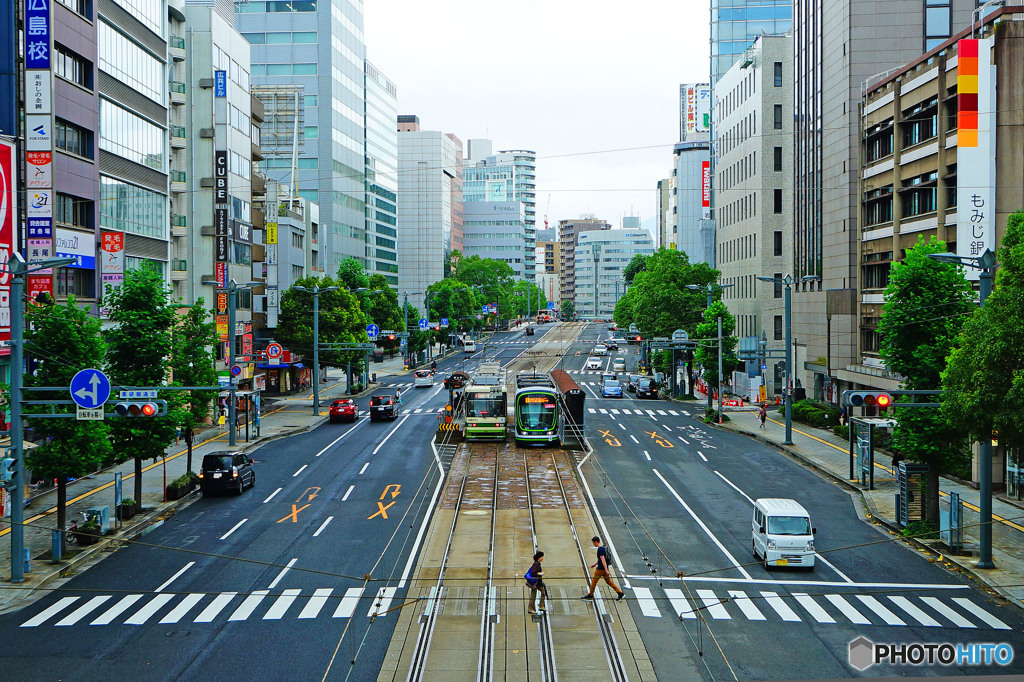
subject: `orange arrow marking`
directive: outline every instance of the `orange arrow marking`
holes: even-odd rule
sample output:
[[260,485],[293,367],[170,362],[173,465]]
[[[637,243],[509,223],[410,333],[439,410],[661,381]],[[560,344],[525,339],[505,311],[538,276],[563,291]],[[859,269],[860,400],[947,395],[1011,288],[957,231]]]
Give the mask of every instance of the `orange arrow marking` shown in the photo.
[[[379,499],[383,500],[385,498],[389,491],[391,491],[391,497],[393,499],[398,496],[401,487],[400,484],[390,484],[385,487],[384,491]],[[393,488],[393,491],[390,490]]]

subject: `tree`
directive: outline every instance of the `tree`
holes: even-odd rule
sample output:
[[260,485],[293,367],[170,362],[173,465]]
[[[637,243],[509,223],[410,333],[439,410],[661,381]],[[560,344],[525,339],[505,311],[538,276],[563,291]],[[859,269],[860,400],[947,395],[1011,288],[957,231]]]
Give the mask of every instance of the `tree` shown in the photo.
[[622,272],[622,276],[627,284],[632,284],[636,275],[637,274],[646,270],[649,256],[642,254],[635,254]]
[[[172,363],[174,384],[180,386],[216,386],[218,382],[215,360],[214,349],[218,341],[215,324],[208,318],[209,312],[204,309],[204,299],[200,296],[195,304],[185,309],[180,315],[172,331]],[[217,390],[203,391],[191,390],[180,392],[182,406],[176,413],[187,447],[187,471],[192,472],[192,452],[196,427],[210,414],[211,403],[216,398]]]
[[[738,340],[732,335],[735,328],[735,319],[721,300],[713,302],[711,306],[705,309],[703,316],[704,321],[696,326],[695,335],[700,341],[695,354],[695,359],[702,367],[704,379],[708,386],[708,407],[712,408],[711,391],[719,382],[720,372],[724,380],[740,363],[733,352]],[[718,354],[718,317],[722,319],[722,363],[719,367]]]
[[504,290],[510,286],[513,278],[514,272],[509,264],[503,261],[482,258],[476,254],[459,261],[454,278],[472,287],[493,287]]
[[669,336],[677,329],[682,329],[693,335],[701,317],[701,312],[705,304],[705,292],[688,290],[686,286],[692,284],[704,287],[717,282],[720,273],[704,263],[690,264],[686,253],[661,248],[645,260],[645,268],[635,274],[632,285],[616,306],[614,318],[617,325],[625,327],[634,323],[643,333],[653,336]]
[[[542,291],[537,285],[523,280],[515,280],[506,298],[506,310],[501,314],[506,318],[518,316],[531,316],[535,315],[546,306],[546,299]],[[529,299],[526,295],[529,290]]]
[[430,316],[432,320],[439,320],[446,317],[449,321],[449,330],[439,329],[436,341],[441,341],[453,330],[457,332],[466,331],[472,328],[476,323],[475,314],[478,310],[476,297],[468,285],[450,277],[431,284],[428,288],[428,292],[431,296]]
[[[940,388],[942,371],[967,314],[974,308],[972,288],[960,269],[928,258],[928,254],[946,252],[946,244],[932,237],[927,243],[919,236],[917,243],[907,251],[905,259],[892,265],[879,326],[881,341],[879,353],[889,370],[903,377],[902,387],[908,390],[935,390]],[[898,401],[892,408],[897,424],[893,432],[893,447],[908,458],[929,465],[928,491],[926,498],[926,519],[937,523],[939,510],[939,476],[961,467],[969,457],[962,441],[937,409],[900,407]]]
[[417,322],[420,318],[420,314],[419,309],[411,304],[406,304],[405,309],[409,322],[409,326],[414,328],[409,330],[409,336],[407,340],[408,353],[414,353],[425,350],[429,336],[428,332],[423,331],[418,328]]
[[446,279],[453,277],[457,271],[459,263],[462,258],[462,253],[458,250],[453,250],[445,260],[443,276]]
[[[56,305],[30,306],[26,318],[25,344],[28,354],[36,360],[36,372],[25,377],[25,386],[69,386],[73,376],[81,369],[102,367],[106,346],[100,332],[100,323],[78,304],[72,295],[64,304]],[[40,477],[57,480],[57,527],[63,529],[66,525],[67,479],[81,477],[93,472],[113,455],[106,421],[79,421],[75,419],[31,419],[31,413],[48,411],[42,406],[26,406],[26,417],[36,432],[47,437],[39,446],[26,452],[27,467]],[[33,400],[68,400],[67,391],[33,392],[26,396]],[[55,413],[75,413],[74,406],[54,406]]]
[[[345,283],[330,277],[320,278],[306,277],[300,279],[281,295],[279,322],[277,332],[278,340],[290,349],[311,358],[313,351],[313,288],[319,286],[319,343],[368,343],[365,329],[367,322],[356,295],[349,291]],[[363,351],[341,351],[327,350],[320,353],[320,362],[324,365],[340,367],[350,362],[357,364],[362,361]],[[333,291],[322,291],[332,286],[339,288]],[[296,286],[305,287],[305,291],[295,290]]]
[[573,301],[569,299],[563,299],[561,303],[560,311],[563,320],[571,320],[575,318],[575,309]]
[[[168,290],[161,275],[152,268],[140,267],[126,272],[121,286],[106,293],[104,299],[113,327],[107,331],[108,349],[107,359],[109,376],[114,385],[142,388],[162,386],[168,379],[173,348],[172,329],[176,320],[175,310],[170,303]],[[161,417],[126,417],[113,420],[110,427],[115,452],[121,462],[133,458],[135,467],[134,498],[138,504],[142,504],[142,461],[164,457],[166,447],[174,440],[178,422],[171,414]],[[174,391],[157,394],[172,406],[177,405],[180,398]]]
[[362,264],[356,259],[352,257],[348,257],[341,261],[337,273],[337,277],[339,285],[351,290],[370,287],[369,279]]
[[998,440],[1007,450],[1024,448],[1024,423],[1020,417],[1024,412],[1024,212],[1018,211],[1010,215],[997,257],[999,265],[992,293],[981,308],[965,321],[957,340],[957,347],[950,356],[941,380],[944,390],[943,413],[959,433],[979,442],[998,433]]
[[[368,321],[376,325],[382,330],[401,330],[403,323],[402,312],[398,302],[398,293],[388,285],[384,276],[378,273],[369,277],[369,287],[370,291],[358,294],[362,309]],[[384,349],[390,351],[398,347],[398,340],[390,341],[385,336],[378,336],[376,344]]]

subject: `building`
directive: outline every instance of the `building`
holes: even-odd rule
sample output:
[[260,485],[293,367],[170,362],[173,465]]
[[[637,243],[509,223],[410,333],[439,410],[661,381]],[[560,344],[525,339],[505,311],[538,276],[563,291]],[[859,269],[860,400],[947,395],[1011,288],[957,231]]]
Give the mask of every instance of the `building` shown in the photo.
[[674,223],[671,219],[671,204],[672,178],[666,178],[658,181],[657,186],[657,247],[674,249],[675,245],[674,234]]
[[579,318],[611,319],[618,300],[625,292],[626,287],[622,272],[636,254],[648,255],[653,254],[655,249],[653,238],[647,230],[604,229],[592,231],[580,231],[575,250],[575,312]]
[[398,287],[397,202],[398,176],[397,88],[368,60],[365,64],[365,118],[366,124],[365,151],[366,221],[366,274],[382,274],[391,286]]
[[464,227],[464,245],[463,254],[467,257],[476,256],[505,262],[510,266],[516,279],[524,279],[525,260],[523,256],[523,246],[525,239],[525,206],[522,202],[512,201],[488,202],[473,202],[467,201],[463,203]]
[[711,211],[711,173],[710,144],[706,141],[678,142],[674,147],[675,162],[673,172],[674,184],[670,201],[673,223],[673,239],[676,250],[686,253],[691,263],[703,262],[715,266],[715,229]]
[[[714,109],[719,137],[714,145],[716,238],[717,267],[721,272],[721,282],[729,286],[721,295],[736,318],[736,336],[764,338],[768,348],[784,349],[784,311],[782,286],[758,281],[757,276],[781,277],[792,270],[792,140],[787,132],[776,129],[773,122],[792,119],[792,42],[788,36],[763,36],[756,39],[742,60],[734,65],[718,80]],[[778,393],[783,389],[784,366],[774,361],[769,363],[766,384]],[[751,362],[747,370],[760,375],[761,369]]]
[[732,0],[728,2],[713,0],[711,4],[710,24],[711,62],[710,72],[712,87],[739,60],[744,51],[758,35],[781,35],[789,32],[792,25],[793,9],[791,0]]
[[461,175],[462,143],[456,136],[436,131],[421,131],[418,117],[413,115],[398,115],[398,206],[397,222],[398,244],[398,290],[400,295],[408,291],[410,303],[423,309],[424,293],[428,286],[444,278],[446,264],[453,251],[460,250],[457,217],[462,220],[463,204]]
[[[849,366],[857,361],[857,329],[856,308],[858,268],[857,171],[860,156],[856,120],[863,87],[872,77],[915,60],[929,47],[948,39],[952,26],[969,26],[976,0],[933,0],[893,2],[878,0],[797,0],[793,5],[794,73],[794,245],[793,334],[797,338],[795,372],[810,396],[824,398],[827,386],[835,400],[844,386],[832,386],[831,368]],[[821,278],[815,281],[799,282],[805,276]],[[787,131],[792,123],[784,121],[782,130]]]
[[575,253],[578,234],[584,231],[605,230],[611,230],[611,225],[605,221],[591,217],[582,217],[578,219],[560,220],[558,228],[559,252],[560,296],[561,301],[574,302],[576,290],[575,281]]
[[706,83],[680,84],[680,134],[679,141],[706,141],[710,139],[711,123],[711,108],[712,98],[710,85]]
[[535,246],[536,268],[536,283],[538,287],[544,294],[547,300],[554,303],[556,310],[560,301],[560,246],[555,229],[546,229],[537,231],[537,240]]

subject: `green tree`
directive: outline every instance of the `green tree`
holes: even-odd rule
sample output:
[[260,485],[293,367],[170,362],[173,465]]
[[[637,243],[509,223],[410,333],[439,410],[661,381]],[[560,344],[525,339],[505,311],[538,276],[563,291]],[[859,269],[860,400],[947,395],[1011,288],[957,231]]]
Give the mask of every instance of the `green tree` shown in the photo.
[[[163,386],[168,379],[173,348],[172,331],[177,315],[169,300],[170,293],[161,275],[152,268],[142,267],[127,271],[121,286],[106,293],[103,299],[113,326],[107,332],[108,350],[107,359],[109,376],[113,384],[140,388]],[[136,418],[127,417],[112,420],[110,427],[115,452],[121,462],[133,458],[135,467],[134,500],[142,505],[142,462],[164,456],[166,447],[174,440],[178,421],[170,414],[162,417]],[[167,400],[169,407],[178,405],[180,398],[175,392],[161,392],[158,397]]]
[[649,256],[642,254],[635,254],[622,273],[623,278],[627,284],[632,284],[637,274],[646,270]]
[[444,279],[453,278],[458,268],[459,263],[463,257],[461,252],[458,250],[453,250],[448,256],[445,261],[443,275]]
[[[321,291],[319,295],[319,343],[368,343],[365,328],[367,324],[365,315],[355,294],[350,291],[344,283],[329,277],[320,278],[306,277],[300,279],[281,295],[279,322],[277,330],[277,339],[290,349],[311,358],[313,353],[313,288],[318,286]],[[319,353],[322,365],[341,367],[350,362],[358,365],[363,359],[363,351],[344,351],[326,350]],[[333,291],[322,291],[333,286],[339,288]],[[305,287],[305,291],[295,290],[296,286]]]
[[362,264],[356,259],[351,256],[342,260],[339,265],[337,276],[339,286],[343,286],[350,290],[370,287],[369,279]]
[[[360,304],[368,321],[376,325],[382,330],[401,330],[403,322],[401,309],[399,305],[397,292],[388,285],[385,277],[378,272],[369,277],[369,291],[359,294]],[[390,341],[385,337],[381,336],[377,338],[376,345],[388,351],[392,351],[398,347],[398,340]]]
[[[37,361],[35,373],[25,376],[24,386],[69,386],[73,376],[81,369],[102,367],[106,346],[101,334],[99,321],[78,305],[72,295],[65,303],[58,305],[30,306],[26,318],[25,344],[27,353]],[[49,411],[41,406],[25,406],[29,425],[46,438],[37,448],[26,451],[27,467],[43,478],[57,480],[57,528],[66,527],[67,477],[77,478],[93,472],[113,455],[106,421],[79,421],[75,419],[31,419],[31,413]],[[32,391],[25,396],[33,400],[68,400],[67,391],[41,392]],[[75,414],[75,406],[54,406],[54,412]]]
[[[214,352],[218,341],[215,324],[209,318],[209,312],[204,307],[204,299],[200,296],[195,304],[184,309],[172,331],[172,363],[174,384],[180,386],[216,386],[218,382]],[[211,405],[217,394],[216,390],[205,391],[191,390],[180,392],[182,406],[176,413],[187,447],[187,471],[192,471],[192,452],[196,427],[210,415]]]
[[661,248],[647,258],[645,269],[636,273],[632,285],[616,307],[614,319],[619,326],[624,327],[634,323],[643,333],[653,336],[668,336],[677,329],[683,329],[692,335],[696,334],[695,327],[701,322],[701,312],[705,305],[706,293],[685,288],[691,284],[703,287],[717,282],[720,273],[704,263],[690,264],[686,253]]
[[944,390],[943,413],[959,433],[979,442],[998,433],[998,441],[1008,450],[1024,448],[1024,349],[1024,212],[1018,210],[1008,218],[1006,230],[997,253],[998,268],[992,293],[981,308],[965,321],[958,337],[958,346],[950,356],[942,380]]
[[438,329],[436,341],[441,342],[447,342],[448,333],[468,331],[476,325],[475,314],[478,310],[476,297],[468,285],[458,280],[451,278],[446,278],[430,285],[427,292],[431,294],[431,301],[430,314],[431,320],[449,319],[449,329]]
[[409,353],[415,353],[426,349],[429,333],[418,329],[418,321],[420,318],[420,313],[419,309],[411,304],[406,304],[405,309],[407,316],[409,327],[409,336],[407,340],[407,346]]
[[[933,237],[927,242],[920,236],[917,243],[907,251],[904,259],[891,266],[889,283],[885,291],[879,330],[881,341],[879,353],[889,370],[904,377],[902,387],[908,390],[935,390],[940,388],[942,371],[967,314],[974,308],[973,292],[961,269],[928,258],[928,254],[947,251],[946,244]],[[962,441],[937,409],[900,407],[898,400],[892,411],[897,424],[893,432],[893,447],[909,459],[929,465],[928,491],[926,497],[926,519],[937,523],[939,511],[939,477],[960,468],[968,461],[969,455]]]
[[[735,319],[721,300],[713,302],[703,313],[703,322],[696,326],[695,337],[700,340],[694,358],[702,367],[704,380],[708,383],[708,408],[712,407],[711,390],[718,385],[720,372],[724,381],[740,363],[733,352],[738,341],[733,335],[735,328]],[[720,368],[718,358],[718,317],[722,319],[722,362]]]
[[573,301],[569,299],[563,299],[561,303],[560,312],[563,320],[573,320],[575,317],[575,309]]
[[[509,318],[518,316],[529,317],[535,316],[538,312],[546,307],[546,298],[540,288],[535,284],[522,280],[515,280],[506,297],[506,310],[502,312],[502,317]],[[529,290],[529,301],[526,295]],[[529,312],[526,310],[529,304]]]
[[459,262],[454,278],[472,287],[494,287],[505,291],[510,287],[514,276],[514,272],[509,264],[503,261],[483,258],[477,255],[473,255],[467,258],[463,257]]

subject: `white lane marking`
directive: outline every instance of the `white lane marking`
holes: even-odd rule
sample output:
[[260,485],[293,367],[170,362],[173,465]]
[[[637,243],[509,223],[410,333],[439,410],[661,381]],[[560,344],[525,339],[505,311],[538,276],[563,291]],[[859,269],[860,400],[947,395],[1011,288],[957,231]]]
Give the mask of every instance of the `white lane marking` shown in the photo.
[[[413,563],[417,556],[419,547],[427,529],[427,525],[430,521],[430,514],[425,514],[414,542],[408,556],[408,559],[399,582],[398,587],[404,587],[406,580],[412,569]],[[433,493],[429,504],[426,508],[432,510],[440,494],[446,478],[446,474],[436,446],[436,436],[430,440],[432,452],[439,474],[438,481]]]
[[750,497],[738,487],[734,484],[726,477],[718,471],[716,470],[713,472],[718,476],[731,487],[738,492],[745,498],[753,505],[755,501]]
[[[800,586],[827,587],[856,587],[876,589],[893,589],[901,591],[914,590],[971,590],[971,585],[946,583],[936,584],[878,583],[855,583],[851,584],[837,581],[811,580],[793,580],[786,580],[785,585],[789,587],[796,585]],[[655,577],[649,574],[622,574],[624,578],[639,580],[659,580],[669,582],[707,582],[741,584],[762,584],[779,585],[779,579],[754,579],[732,578],[701,576],[676,577],[660,576]]]
[[627,430],[626,429],[625,425],[620,423],[619,425],[623,430]]
[[621,413],[620,412],[619,410],[615,408],[611,408],[611,412],[613,415],[617,415]]
[[142,625],[168,602],[174,598],[175,594],[158,594],[147,604],[125,621],[125,625]]
[[233,533],[245,523],[246,523],[248,519],[244,518],[233,527],[229,531],[219,538],[221,540],[225,540]]
[[824,563],[828,566],[841,578],[849,584],[853,584],[854,581],[842,572],[835,566],[821,555],[816,553],[815,556]]
[[651,617],[656,617],[660,618],[661,614],[653,597],[652,592],[649,588],[635,587],[633,591],[636,597],[637,602],[644,616]]
[[314,532],[313,537],[318,537],[327,526],[333,520],[334,516],[330,516],[326,518],[326,519],[318,529],[318,530]]
[[654,417],[654,412],[651,410],[645,410],[646,414],[649,416]]
[[584,384],[584,388],[590,391],[593,395],[595,399],[601,399],[598,395],[588,384]]
[[651,469],[694,520],[704,531],[708,536],[719,548],[744,577],[749,579],[752,577],[748,573],[703,522],[699,518],[676,491],[660,473],[657,469]]
[[696,592],[703,602],[706,608],[707,612],[711,615],[713,619],[731,619],[731,617],[721,601],[711,590],[704,590],[698,589]]
[[271,583],[268,587],[268,589],[274,589],[276,586],[284,576],[297,561],[297,558],[292,558],[286,565],[279,573]]
[[679,440],[685,444],[688,445],[691,443],[681,436],[678,436]]
[[632,439],[635,444],[639,444],[639,442],[636,438],[636,437],[631,434],[630,433],[630,438]]
[[830,594],[825,597],[844,614],[852,623],[862,625],[871,625],[870,620],[864,616],[858,611],[839,594]]
[[761,591],[761,595],[765,598],[766,603],[773,608],[776,612],[784,621],[791,622],[801,622],[800,618],[785,602],[776,592],[766,591]]
[[263,617],[263,620],[278,620],[282,618],[287,610],[297,598],[301,591],[300,589],[286,589],[275,601],[271,607]]
[[268,593],[268,590],[259,590],[251,593],[231,615],[228,619],[230,621],[243,621],[247,619]]
[[684,595],[682,590],[672,588],[668,588],[664,590],[669,599],[675,613],[681,618],[696,619],[696,615],[693,610],[692,606]]
[[836,621],[819,605],[814,601],[812,597],[805,593],[793,593],[793,597],[804,607],[817,622],[822,623],[829,623],[834,624]]
[[360,419],[354,424],[344,433],[329,444],[316,454],[315,457],[319,457],[340,441],[349,435],[357,428],[367,421],[369,417],[365,417]]
[[609,415],[611,420],[616,420],[616,416],[614,415]]
[[644,456],[645,456],[648,461],[651,461],[651,458],[648,452],[649,451],[643,451]]
[[588,408],[589,413],[594,414],[598,413],[597,412],[595,408]]
[[368,462],[363,465],[359,472],[359,475],[362,475],[368,467],[369,465],[369,463]]
[[167,587],[176,579],[192,567],[196,563],[193,561],[189,562],[173,575],[166,581],[163,584],[156,588],[155,592],[159,593],[160,592]]
[[698,454],[704,462],[708,462],[709,460],[700,452],[698,452]]
[[727,591],[734,602],[748,619],[752,621],[762,621],[767,619],[762,612],[754,605],[753,601],[749,598],[745,592],[741,591]]
[[87,602],[70,614],[54,625],[57,626],[69,626],[74,624],[97,608],[112,597],[108,596],[97,596]]
[[234,592],[220,593],[200,614],[194,621],[196,623],[205,623],[212,622],[215,617],[224,609],[237,594]]
[[277,494],[281,492],[282,488],[279,487],[266,498],[263,502],[265,505],[265,503],[269,503]]
[[1010,630],[1012,628],[999,619],[989,613],[967,598],[952,598],[953,601],[993,628],[998,629],[1005,629]]
[[354,485],[350,485],[350,486],[343,497],[341,501],[347,501],[347,500],[351,493],[354,489]]
[[36,627],[69,606],[80,597],[64,597],[31,619],[20,625],[20,627]]
[[293,477],[297,477],[303,470],[307,468],[308,465],[304,464],[291,476]]
[[943,603],[935,597],[921,597],[921,601],[930,606],[936,611],[958,626],[965,628],[977,628],[974,624],[966,618]]
[[413,414],[419,414],[423,412],[423,409],[421,408],[416,408],[413,412]]
[[911,602],[908,598],[901,596],[890,596],[887,598],[916,620],[922,625],[928,627],[939,627],[940,623],[932,618],[927,614]]
[[204,594],[190,593],[173,609],[158,622],[162,624],[173,624],[178,622],[194,606],[206,595]]
[[884,620],[889,625],[907,625],[904,621],[893,613],[876,599],[870,595],[856,595],[859,600],[863,603],[878,616]]
[[392,601],[397,591],[398,587],[383,587],[379,589],[373,604],[367,613],[367,617],[385,617]]
[[349,588],[340,602],[332,617],[334,618],[345,617],[351,617],[358,606],[359,600],[363,592],[363,588]]
[[92,625],[107,625],[115,618],[132,606],[136,602],[144,596],[141,594],[128,595],[123,598],[116,604],[105,612],[95,620],[90,623]]
[[376,455],[378,452],[386,443],[390,438],[405,422],[409,416],[408,414],[403,416],[399,423],[395,425],[392,429],[371,453],[372,455]]
[[314,590],[314,593],[298,616],[298,619],[311,619],[316,618],[320,611],[326,603],[333,590],[332,588],[322,588]]
[[604,408],[599,408],[599,412],[602,414],[607,415],[608,413],[606,409]]

